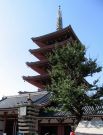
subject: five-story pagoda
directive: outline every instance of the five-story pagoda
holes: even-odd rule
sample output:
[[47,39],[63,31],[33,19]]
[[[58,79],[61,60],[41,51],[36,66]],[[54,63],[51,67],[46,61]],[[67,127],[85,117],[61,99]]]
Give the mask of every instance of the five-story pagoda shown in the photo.
[[61,11],[60,6],[59,6],[57,22],[57,31],[42,36],[36,37],[34,38],[33,36],[32,41],[35,43],[40,47],[37,49],[29,50],[31,54],[38,58],[40,60],[36,62],[28,62],[26,63],[27,65],[28,66],[40,74],[41,75],[33,76],[23,76],[23,79],[28,82],[35,86],[37,86],[39,89],[44,90],[47,84],[50,84],[50,78],[47,71],[49,64],[47,59],[47,55],[46,54],[52,51],[55,47],[55,45],[59,46],[63,46],[65,43],[73,41],[79,41],[78,37],[77,37],[72,28],[70,25],[68,27],[64,28],[63,29],[62,22],[62,15]]

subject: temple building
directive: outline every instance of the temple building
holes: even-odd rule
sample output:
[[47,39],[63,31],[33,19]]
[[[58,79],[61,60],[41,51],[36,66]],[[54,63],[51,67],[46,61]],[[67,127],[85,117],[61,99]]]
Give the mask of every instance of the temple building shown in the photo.
[[[58,47],[62,47],[65,43],[72,42],[76,42],[74,41],[80,42],[80,41],[73,30],[73,29],[70,24],[67,28],[63,28],[62,17],[60,6],[58,12],[57,25],[57,29],[55,32],[51,33],[41,36],[32,38],[32,41],[37,44],[39,48],[38,49],[28,50],[31,54],[39,59],[39,61],[33,62],[27,62],[26,64],[33,70],[34,70],[40,74],[36,76],[23,76],[23,80],[37,87],[38,87],[39,91],[35,92],[21,92],[17,95],[12,96],[4,97],[0,101],[0,135],[4,135],[2,134],[5,133],[5,135],[37,135],[35,134],[44,135],[69,135],[71,130],[71,128],[74,124],[77,118],[70,113],[68,112],[51,112],[45,111],[45,108],[51,105],[52,103],[50,99],[51,96],[52,95],[45,90],[46,86],[46,85],[51,83],[50,78],[47,71],[49,67],[49,63],[47,59],[47,55],[55,48],[55,44]],[[89,107],[90,106],[86,106],[85,111],[83,117],[83,122],[82,120],[76,130],[77,134],[75,135],[90,135],[90,134],[94,135],[96,134],[96,123],[92,126],[93,121],[90,123],[91,119],[92,121],[98,118],[98,122],[99,126],[98,125],[99,130],[103,131],[103,111],[98,111],[94,113],[94,109]],[[103,132],[98,131],[97,135],[103,135]],[[90,129],[91,130],[86,130],[86,126]],[[92,130],[94,127],[95,129],[94,133]],[[82,131],[86,131],[85,133]]]

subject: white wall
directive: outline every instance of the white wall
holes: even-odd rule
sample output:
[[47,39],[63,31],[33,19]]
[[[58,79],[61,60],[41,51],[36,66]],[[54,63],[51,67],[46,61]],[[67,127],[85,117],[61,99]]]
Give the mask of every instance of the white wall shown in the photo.
[[[92,134],[103,135],[103,121],[100,119],[93,119],[90,121],[83,121],[83,120],[79,123],[78,127],[77,127],[75,132],[80,133],[84,134],[82,133],[88,134]],[[79,135],[78,133],[77,135]]]

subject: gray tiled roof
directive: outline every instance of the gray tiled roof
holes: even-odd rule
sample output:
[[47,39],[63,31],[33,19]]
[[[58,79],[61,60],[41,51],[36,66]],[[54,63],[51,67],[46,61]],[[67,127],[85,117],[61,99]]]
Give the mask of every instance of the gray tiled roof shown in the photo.
[[[27,102],[27,99],[29,95],[29,93],[25,93],[27,94],[22,94],[14,96],[9,96],[5,98],[0,101],[0,109],[4,109],[17,107],[19,104],[22,104]],[[42,105],[48,104],[49,101],[50,103],[50,94],[48,92],[44,91],[42,92],[36,92],[30,93],[30,97],[34,104],[38,104],[36,105],[41,104],[41,105],[44,104]]]
[[[70,113],[72,112],[67,112],[59,111],[57,112],[42,112],[38,115],[41,117],[68,117],[69,116],[70,117],[75,116]],[[88,111],[86,108],[85,111],[83,114],[83,116],[93,116],[94,115],[95,116],[100,115],[98,116],[103,116],[103,110],[97,111],[93,110],[92,107],[89,106],[88,109],[89,107]]]
[[[98,115],[101,116],[99,115],[103,116],[103,106],[96,106],[95,110],[94,107],[89,106],[85,106],[84,109],[83,117],[84,116],[91,116],[96,115],[96,116]],[[54,112],[55,111],[47,112],[45,111],[40,113],[40,117],[62,117],[73,116],[71,113],[71,112],[60,111]]]
[[[29,93],[24,93],[26,94],[21,94],[14,96],[9,96],[4,99],[0,101],[0,110],[5,109],[14,108],[18,106],[20,104],[22,104],[27,103],[27,99],[29,95]],[[50,101],[51,94],[46,91],[41,91],[43,92],[36,92],[30,93],[30,97],[33,103],[37,105],[46,105],[51,102]],[[94,108],[89,106],[85,106],[84,108],[85,112],[84,110],[84,116],[89,115],[103,115],[103,106],[97,106],[95,110],[94,109]],[[48,117],[62,117],[71,116],[73,115],[69,112],[57,111],[59,112],[48,112],[50,113],[43,111],[45,112],[41,112],[40,114],[41,118],[42,116],[45,117],[45,116]]]

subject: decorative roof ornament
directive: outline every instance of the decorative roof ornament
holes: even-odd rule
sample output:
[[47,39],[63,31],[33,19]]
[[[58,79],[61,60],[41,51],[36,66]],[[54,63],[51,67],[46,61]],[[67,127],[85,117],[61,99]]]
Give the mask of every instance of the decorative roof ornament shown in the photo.
[[27,98],[27,103],[30,104],[32,103],[30,92]]
[[63,27],[62,21],[62,17],[61,6],[59,5],[58,13],[57,20],[57,30],[61,30]]

